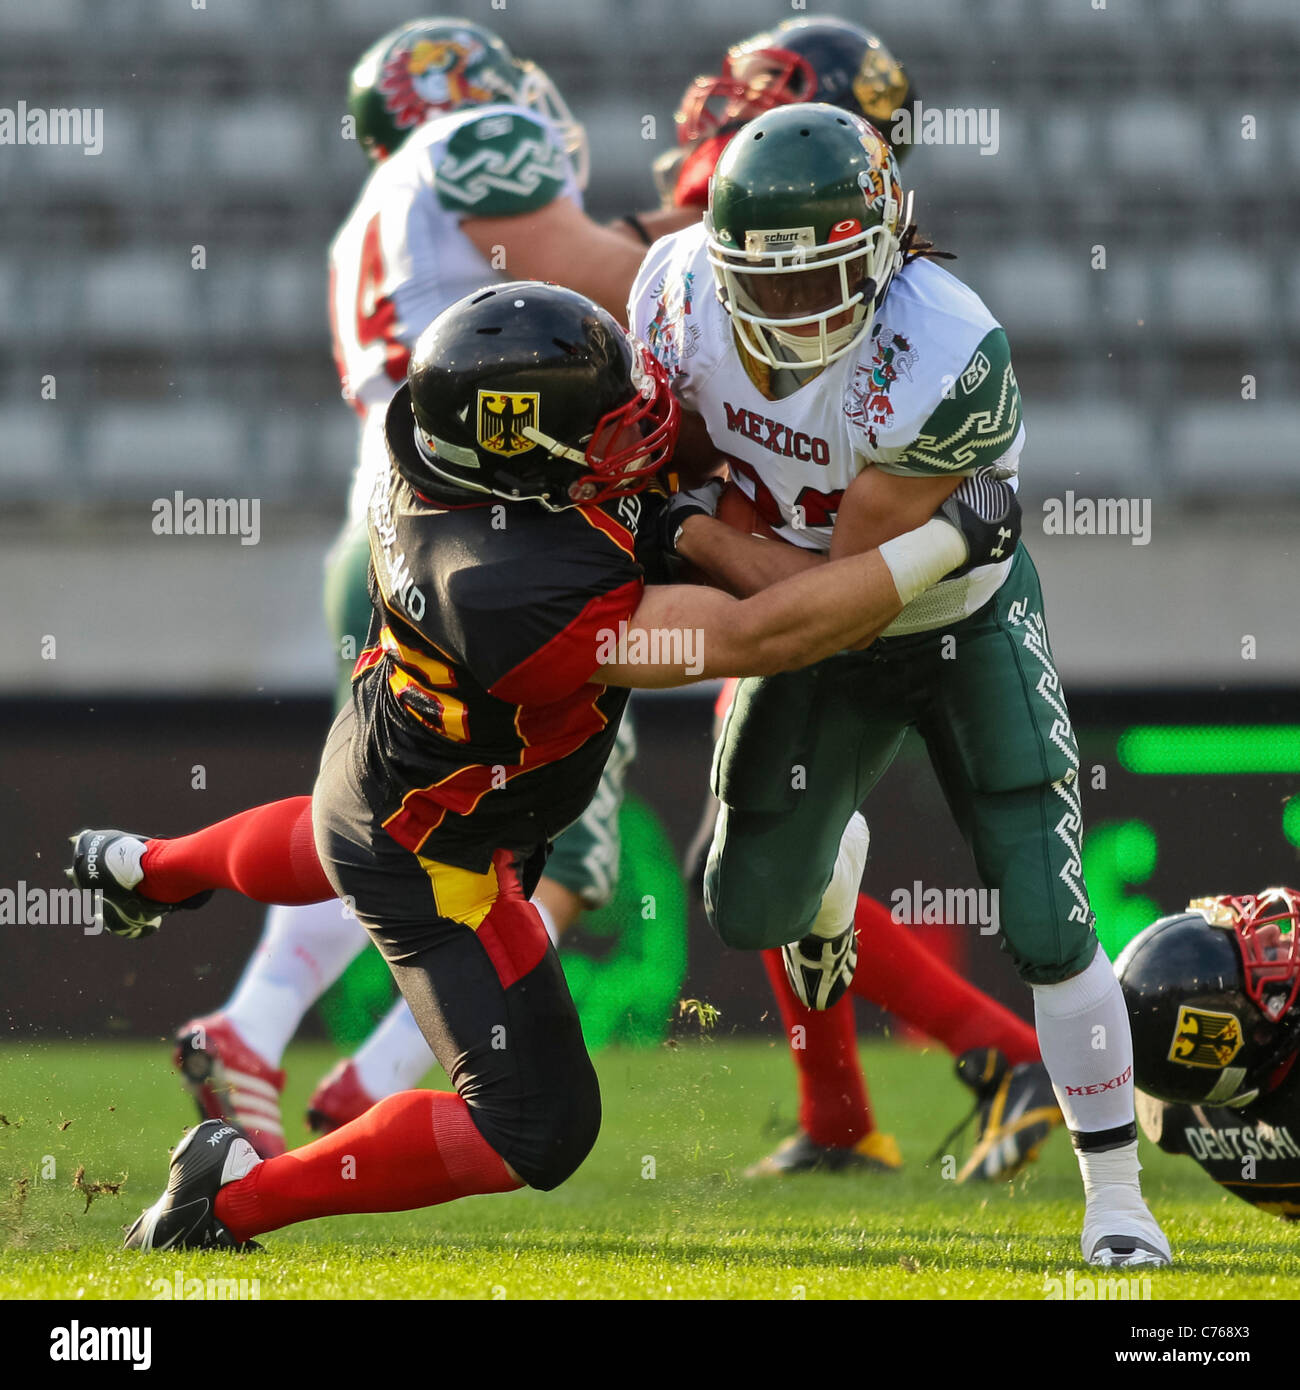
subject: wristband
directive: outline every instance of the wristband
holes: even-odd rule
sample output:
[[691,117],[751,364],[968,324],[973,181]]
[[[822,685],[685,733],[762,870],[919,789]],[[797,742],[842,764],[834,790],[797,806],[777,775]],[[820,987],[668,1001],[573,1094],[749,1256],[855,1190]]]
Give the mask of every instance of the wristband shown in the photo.
[[885,542],[877,550],[890,572],[903,607],[943,578],[948,572],[964,563],[968,556],[967,543],[961,533],[948,522],[933,518],[920,527]]

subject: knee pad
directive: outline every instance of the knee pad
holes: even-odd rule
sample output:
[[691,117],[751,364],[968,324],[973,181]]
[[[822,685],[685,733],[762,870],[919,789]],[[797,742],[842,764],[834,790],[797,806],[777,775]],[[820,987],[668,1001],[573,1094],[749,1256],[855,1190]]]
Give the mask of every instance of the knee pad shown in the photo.
[[860,813],[853,814],[844,832],[829,882],[818,899],[816,886],[801,889],[797,874],[776,872],[766,877],[739,866],[744,861],[737,857],[724,886],[721,848],[726,836],[730,807],[721,805],[705,876],[704,890],[706,914],[724,944],[734,949],[768,949],[799,939],[823,924],[827,935],[835,935],[852,921],[869,845],[869,829]]
[[[781,898],[781,885],[738,865],[739,858],[724,870],[723,847],[731,808],[721,802],[705,869],[704,884],[704,904],[707,917],[725,946],[732,949],[749,950],[781,945],[804,934],[802,930],[789,934],[790,925],[797,913],[796,908],[784,909]],[[805,914],[810,922],[816,911],[815,903]]]

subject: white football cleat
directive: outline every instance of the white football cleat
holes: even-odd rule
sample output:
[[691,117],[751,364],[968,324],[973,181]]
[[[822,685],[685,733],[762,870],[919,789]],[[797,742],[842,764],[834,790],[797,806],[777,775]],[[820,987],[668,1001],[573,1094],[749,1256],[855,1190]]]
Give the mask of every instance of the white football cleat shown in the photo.
[[1139,1193],[1126,1183],[1099,1187],[1086,1205],[1081,1245],[1084,1258],[1090,1265],[1111,1267],[1126,1266],[1168,1266],[1173,1263],[1169,1242]]

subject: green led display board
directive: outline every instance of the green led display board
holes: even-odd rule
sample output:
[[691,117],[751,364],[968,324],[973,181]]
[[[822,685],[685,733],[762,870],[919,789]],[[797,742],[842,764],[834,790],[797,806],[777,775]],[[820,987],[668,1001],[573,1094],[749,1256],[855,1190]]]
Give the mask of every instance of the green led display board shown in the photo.
[[1117,750],[1119,761],[1127,771],[1145,775],[1300,774],[1300,725],[1190,725],[1184,726],[1154,725],[1128,728],[1119,738]]
[[[1112,959],[1134,935],[1159,916],[1178,910],[1189,898],[1205,894],[1250,892],[1281,882],[1294,886],[1300,878],[1295,851],[1300,849],[1300,724],[1189,724],[1133,725],[1118,733],[1113,744],[1121,776],[1112,778],[1103,791],[1085,795],[1084,875],[1097,916],[1099,937]],[[1089,755],[1101,753],[1105,742],[1096,734],[1085,740],[1085,780]],[[1106,814],[1111,805],[1121,805],[1127,814],[1119,820]]]

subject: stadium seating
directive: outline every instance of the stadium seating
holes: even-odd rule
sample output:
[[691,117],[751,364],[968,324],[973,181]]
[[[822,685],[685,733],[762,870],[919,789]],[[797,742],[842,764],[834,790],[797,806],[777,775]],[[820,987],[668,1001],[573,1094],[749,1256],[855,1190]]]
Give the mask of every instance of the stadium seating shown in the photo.
[[1272,493],[1295,493],[1297,479],[1300,475],[1300,437],[1297,433],[1295,406],[1238,400],[1234,403],[1191,406],[1173,424],[1168,450],[1173,473],[1183,495],[1209,501],[1228,493],[1235,499],[1252,499]]
[[[365,160],[341,134],[345,73],[366,42],[413,12],[405,0],[325,0],[313,7],[212,0],[202,9],[132,0],[1,0],[0,88],[41,107],[65,104],[73,87],[105,111],[103,154],[90,159],[77,149],[9,150],[0,162],[0,361],[0,504],[58,502],[43,461],[53,448],[82,453],[86,505],[205,480],[274,502],[309,475],[311,504],[329,518],[343,505],[354,423],[337,396],[325,301],[325,248],[364,180]],[[1135,470],[1177,501],[1214,489],[1223,429],[1236,422],[1235,475],[1258,494],[1293,494],[1296,422],[1280,392],[1294,377],[1300,318],[1300,273],[1291,267],[1300,200],[1300,14],[1296,0],[1155,0],[1097,10],[1084,0],[984,0],[928,0],[879,15],[886,37],[907,59],[926,103],[997,108],[1000,150],[991,158],[968,146],[922,146],[907,161],[922,224],[1007,326],[1027,399],[1034,478],[1101,489]],[[593,135],[592,210],[606,218],[653,200],[648,161],[673,140],[672,109],[688,78],[756,24],[753,9],[727,0],[571,0],[561,7],[523,4],[480,14],[550,70]],[[77,410],[55,424],[34,404],[29,363],[46,363],[77,390]],[[104,56],[86,81],[68,55],[68,34]],[[1273,391],[1252,405],[1237,399],[1245,370]],[[809,3],[815,13],[860,13],[850,0]],[[1241,139],[1241,114],[1256,116],[1256,139]],[[202,244],[208,268],[191,270],[191,247]],[[655,115],[657,140],[642,139],[642,116]],[[1091,268],[1092,247],[1106,247],[1106,270]]]

